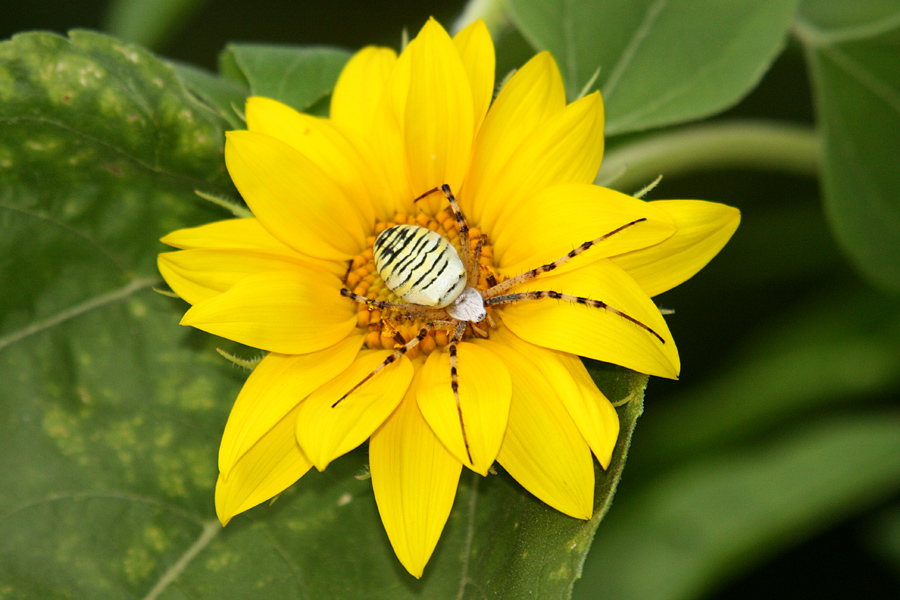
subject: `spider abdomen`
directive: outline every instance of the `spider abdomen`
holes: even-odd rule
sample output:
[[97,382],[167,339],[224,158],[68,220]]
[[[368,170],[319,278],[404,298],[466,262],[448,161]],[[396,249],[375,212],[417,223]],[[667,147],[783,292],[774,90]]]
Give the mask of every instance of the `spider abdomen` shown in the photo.
[[466,270],[455,248],[440,234],[417,225],[396,225],[381,232],[376,238],[373,249],[376,269],[388,288],[405,301],[419,305],[439,308],[449,306],[460,294],[467,284]]

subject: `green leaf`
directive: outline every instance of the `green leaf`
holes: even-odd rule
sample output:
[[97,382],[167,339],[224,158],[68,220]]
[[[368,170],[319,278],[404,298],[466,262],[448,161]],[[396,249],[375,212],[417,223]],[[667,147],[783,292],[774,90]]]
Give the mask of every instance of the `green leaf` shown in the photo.
[[[156,280],[144,277],[111,292],[96,296],[42,321],[34,321],[29,335],[16,337],[22,330],[3,332],[0,369],[17,375],[6,382],[0,395],[2,418],[0,452],[7,458],[0,470],[6,483],[0,495],[0,576],[9,597],[28,599],[143,597],[161,575],[169,570],[212,522],[211,507],[216,471],[214,453],[229,404],[241,385],[233,370],[212,354],[212,348],[201,354],[193,347],[207,342],[177,326],[176,303],[149,290]],[[84,274],[68,282],[72,288],[103,285],[110,267],[98,264],[96,277]],[[31,224],[41,239],[63,245],[68,235],[60,226]],[[61,294],[65,280],[45,288],[41,298]],[[123,211],[122,218],[130,228],[137,227],[136,213]],[[38,243],[26,247],[38,252]]]
[[344,50],[326,47],[302,47],[254,44],[229,44],[220,56],[219,63],[220,71],[224,76],[249,88],[251,94],[276,99],[300,111],[308,112],[311,107],[331,93],[340,72],[352,54]]
[[246,128],[242,112],[249,92],[247,88],[235,82],[213,74],[199,68],[189,65],[172,62],[173,67],[187,88],[199,98],[211,107],[235,129]]
[[9,283],[0,296],[1,336],[24,330],[80,304],[131,284],[138,278],[157,277],[154,254],[162,248],[157,240],[170,230],[218,218],[192,192],[198,188],[224,195],[235,193],[222,163],[224,120],[186,91],[172,69],[145,51],[98,34],[74,30],[68,39],[48,33],[23,34],[0,44],[0,214],[0,268]]
[[[213,220],[220,215],[192,193],[198,187],[227,194],[233,190],[222,163],[224,121],[186,91],[172,69],[142,49],[93,33],[75,31],[67,38],[45,33],[23,34],[0,44],[0,265],[5,291],[0,297],[0,371],[8,375],[0,392],[0,454],[9,459],[2,462],[0,573],[4,594],[19,598],[130,597],[123,590],[174,560],[181,541],[193,537],[197,511],[208,512],[216,466],[208,460],[231,398],[240,386],[233,373],[193,347],[207,342],[177,326],[174,302],[150,291],[161,283],[154,264],[160,236],[172,229]],[[194,427],[201,419],[216,426]]]
[[154,0],[150,2],[143,0],[114,0],[110,4],[106,18],[106,31],[127,41],[150,47],[157,48],[167,41],[178,27],[194,13],[201,8],[206,0]]
[[839,0],[802,0],[800,10],[801,27],[804,20],[808,24],[813,24],[822,31],[851,33],[853,29],[860,27],[868,29],[872,27],[892,27],[891,23],[900,20],[900,12],[896,3],[892,0],[855,0],[852,4]]
[[822,177],[826,211],[839,242],[858,267],[871,281],[887,290],[900,292],[900,175],[896,163],[896,142],[900,124],[900,67],[896,58],[900,48],[900,11],[895,2],[870,0],[861,4],[816,0],[804,3],[795,31],[805,46],[813,83],[818,123],[824,144],[824,166]]
[[646,465],[657,469],[729,445],[747,443],[766,435],[776,427],[836,404],[859,403],[872,396],[895,393],[900,383],[900,304],[871,291],[842,292],[821,295],[761,328],[757,336],[743,344],[739,351],[717,375],[657,408],[653,419],[648,419],[641,431],[641,451],[634,454],[632,468]]
[[603,598],[609,600],[682,600],[701,597],[730,576],[749,570],[763,557],[835,523],[842,516],[867,508],[900,490],[900,419],[894,411],[866,415],[824,419],[775,439],[726,454],[702,456],[648,484],[617,506],[599,531],[583,580],[576,588],[575,598]]
[[509,5],[517,25],[536,48],[550,50],[560,65],[570,97],[576,95],[600,67],[598,83],[606,105],[606,132],[611,135],[694,120],[719,112],[735,104],[754,87],[782,48],[797,4],[797,0],[738,0],[727,2],[716,0],[641,0],[626,2],[598,2],[594,0],[510,0]]
[[[609,509],[624,467],[636,421],[643,411],[643,397],[648,377],[615,367],[596,363],[588,368],[598,385],[610,399],[619,404],[621,431],[609,469],[605,472],[595,463],[596,484],[593,516],[590,521],[580,522],[564,516],[535,499],[517,486],[510,492],[487,480],[487,510],[481,511],[475,505],[475,519],[467,524],[476,535],[472,547],[473,566],[464,598],[526,599],[530,598],[569,599],[574,582],[581,576],[582,566],[597,528]],[[425,594],[425,598],[444,597],[436,594]]]

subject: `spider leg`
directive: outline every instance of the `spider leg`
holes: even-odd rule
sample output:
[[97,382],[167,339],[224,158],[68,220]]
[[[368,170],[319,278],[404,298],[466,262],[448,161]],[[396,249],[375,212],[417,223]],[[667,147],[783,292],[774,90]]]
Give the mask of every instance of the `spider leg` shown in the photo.
[[515,286],[533,279],[539,275],[553,270],[557,268],[597,244],[626,229],[646,220],[646,218],[640,218],[625,224],[610,232],[600,237],[582,244],[557,260],[526,272],[506,280],[490,288],[481,294],[486,298],[490,298],[499,295]]
[[462,320],[456,327],[452,340],[449,345],[450,366],[451,374],[451,388],[453,392],[458,412],[464,444],[468,458],[471,464],[474,464],[468,442],[458,391],[459,386],[458,382],[457,363],[457,345],[462,338],[468,323]]
[[429,317],[442,316],[445,312],[441,309],[436,309],[429,307],[405,303],[399,303],[375,300],[369,298],[355,293],[346,288],[341,288],[341,295],[367,306],[371,309],[388,310],[392,309],[403,312],[403,318],[412,318],[422,316]]
[[648,326],[635,318],[601,301],[562,293],[554,291],[529,291],[496,296],[485,300],[485,306],[511,303],[529,300],[536,300],[544,298],[550,298],[573,303],[581,304],[596,308],[604,309],[619,316],[645,330],[657,338],[661,343],[665,344],[665,340],[658,333]]
[[414,203],[440,190],[449,201],[451,208],[455,215],[457,223],[459,227],[460,243],[462,251],[462,260],[468,274],[472,268],[471,257],[471,250],[469,244],[469,229],[466,217],[459,206],[448,184],[443,184],[426,192],[414,200]]
[[410,350],[420,343],[427,335],[429,331],[435,327],[448,326],[452,326],[455,321],[432,321],[425,324],[416,336],[404,345],[398,348],[379,365],[332,405],[333,408],[368,381],[380,371],[397,360]]
[[477,240],[471,265],[466,265],[467,271],[468,284],[472,287],[477,287],[480,277],[480,260],[483,246],[486,238],[482,236]]

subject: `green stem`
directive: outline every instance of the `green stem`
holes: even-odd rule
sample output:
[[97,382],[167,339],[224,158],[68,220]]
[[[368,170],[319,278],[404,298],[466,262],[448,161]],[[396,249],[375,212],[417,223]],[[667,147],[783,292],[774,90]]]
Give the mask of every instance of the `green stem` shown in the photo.
[[811,176],[818,174],[820,159],[820,144],[817,134],[809,127],[769,122],[736,121],[693,126],[653,135],[615,147],[606,154],[596,180],[597,184],[629,192],[633,192],[651,182],[660,175],[675,176],[691,172],[716,170],[729,168],[774,170]]
[[505,0],[469,0],[460,15],[451,26],[451,32],[455,34],[463,29],[471,23],[478,19],[484,20],[494,40],[498,39],[500,32],[508,26],[509,22],[508,13]]

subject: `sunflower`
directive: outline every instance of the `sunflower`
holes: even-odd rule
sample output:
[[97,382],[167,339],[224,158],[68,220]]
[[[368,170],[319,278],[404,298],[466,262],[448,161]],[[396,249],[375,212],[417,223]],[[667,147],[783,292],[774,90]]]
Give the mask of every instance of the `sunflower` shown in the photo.
[[[398,559],[413,576],[420,577],[450,513],[463,466],[485,475],[495,460],[533,495],[565,514],[582,519],[591,517],[594,485],[593,458],[608,467],[619,429],[616,411],[592,381],[579,355],[649,374],[675,379],[681,369],[674,341],[652,297],[689,279],[721,249],[739,224],[737,209],[702,201],[644,201],[592,184],[603,154],[603,104],[598,92],[567,104],[560,72],[548,52],[533,57],[494,95],[494,47],[484,24],[479,20],[452,38],[432,19],[399,55],[387,48],[367,47],[350,59],[335,86],[328,119],[302,114],[274,100],[251,96],[246,105],[247,130],[227,133],[226,168],[253,215],[173,232],[161,241],[180,250],[159,255],[159,269],[172,289],[191,305],[180,323],[266,351],[239,394],[223,434],[215,503],[221,523],[285,490],[314,466],[319,469],[368,440],[372,483],[379,512]],[[441,236],[445,249],[420,252],[422,261],[436,261],[447,253],[466,257],[467,284],[483,302],[484,318],[465,321],[437,318],[445,308],[402,309],[403,297],[380,276],[378,235],[399,225]],[[398,244],[396,250],[419,260],[415,250]]]

